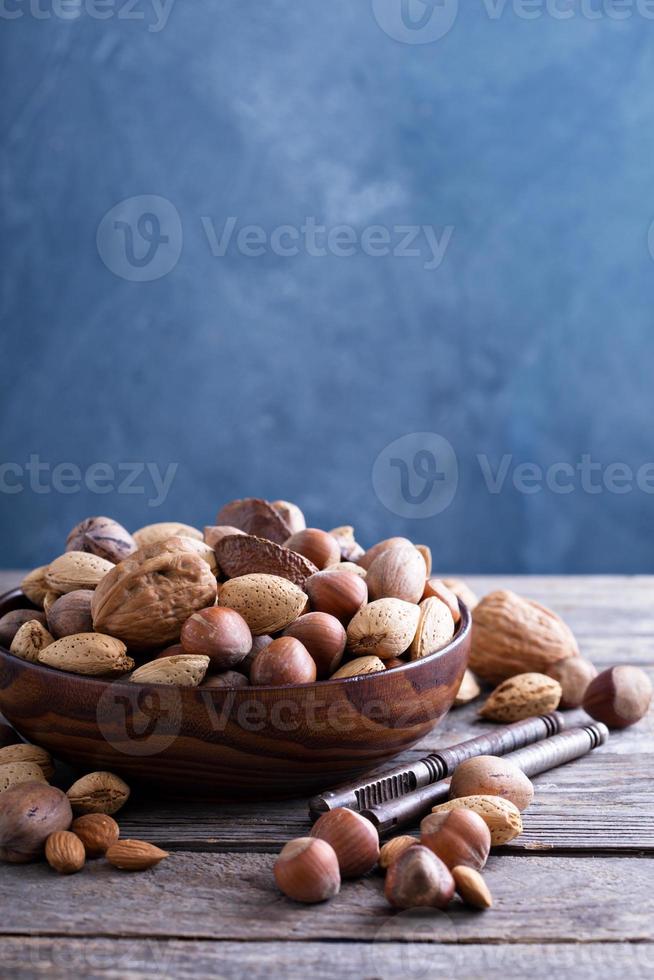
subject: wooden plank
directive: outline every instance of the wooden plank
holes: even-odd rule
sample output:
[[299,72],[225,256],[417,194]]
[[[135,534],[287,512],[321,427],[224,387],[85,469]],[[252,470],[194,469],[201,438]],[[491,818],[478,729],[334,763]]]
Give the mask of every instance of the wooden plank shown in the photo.
[[363,977],[376,978],[483,977],[489,980],[522,980],[528,976],[570,976],[603,980],[619,975],[634,980],[650,976],[654,947],[649,944],[610,943],[529,945],[523,943],[504,946],[437,944],[421,939],[419,929],[413,943],[382,942],[378,943],[262,942],[237,943],[190,940],[127,940],[40,938],[7,938],[0,941],[0,959],[4,976],[20,980],[46,975],[53,980],[67,980],[71,975],[91,979],[110,977],[150,978],[173,977],[183,980],[217,976],[228,980],[269,980],[273,977],[284,977],[288,980],[305,980],[306,976],[359,980]]
[[58,876],[44,865],[3,866],[0,873],[0,933],[35,936],[41,934],[129,938],[146,937],[241,940],[313,940],[332,939],[379,942],[413,941],[417,933],[432,942],[504,942],[509,937],[525,942],[654,941],[654,859],[630,857],[592,857],[492,856],[485,874],[496,901],[492,913],[480,914],[455,904],[446,913],[435,910],[419,917],[391,911],[383,898],[381,877],[375,873],[362,880],[345,883],[339,895],[327,904],[301,907],[281,896],[274,885],[272,855],[187,853],[178,851],[153,870],[135,875],[118,871],[101,861],[90,862],[83,872],[71,878]]

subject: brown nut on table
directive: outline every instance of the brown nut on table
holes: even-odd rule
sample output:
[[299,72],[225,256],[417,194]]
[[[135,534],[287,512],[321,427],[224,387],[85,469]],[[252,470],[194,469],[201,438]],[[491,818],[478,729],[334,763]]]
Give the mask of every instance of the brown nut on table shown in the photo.
[[315,903],[327,900],[339,892],[341,881],[338,861],[335,851],[326,841],[311,836],[290,841],[283,848],[275,863],[274,876],[279,889],[289,898],[304,903]]
[[238,612],[226,607],[215,606],[194,612],[182,627],[180,640],[185,653],[208,656],[214,669],[222,671],[235,667],[245,658],[252,648],[252,634],[246,622]]
[[609,728],[624,728],[636,723],[647,714],[652,698],[652,684],[646,673],[639,668],[626,665],[620,665],[608,669],[599,674],[588,686],[583,702],[583,709],[595,719],[604,722]]
[[420,822],[420,843],[435,853],[450,869],[457,865],[464,865],[480,870],[486,865],[491,845],[491,835],[488,826],[479,814],[471,810],[460,809],[437,813],[431,813]]
[[119,826],[112,817],[104,813],[88,813],[76,818],[72,824],[71,829],[78,837],[84,846],[87,858],[93,858],[103,856],[108,848],[118,840],[120,835]]
[[418,844],[407,849],[392,863],[387,872],[384,891],[386,898],[393,907],[403,909],[426,907],[445,909],[453,897],[455,888],[452,874],[443,862],[430,849]]
[[534,787],[530,780],[516,764],[505,758],[487,755],[470,758],[460,763],[453,774],[450,785],[450,797],[455,798],[476,795],[495,795],[510,800],[522,811],[526,809],[534,799]]
[[591,662],[580,656],[573,656],[557,662],[547,669],[546,674],[559,683],[562,691],[561,699],[559,705],[560,709],[567,709],[579,707],[583,702],[588,685],[597,675],[597,670]]
[[301,642],[308,651],[316,665],[318,679],[329,677],[338,667],[342,659],[346,642],[346,630],[336,617],[324,612],[311,612],[301,616],[284,631],[284,635],[293,637]]
[[499,722],[509,723],[548,713],[558,708],[562,692],[559,683],[546,675],[533,672],[513,676],[502,682],[489,696],[479,710],[480,717]]
[[70,802],[62,791],[43,782],[38,781],[22,783],[11,787],[0,796],[0,860],[12,863],[24,863],[40,859],[43,854],[46,840],[52,832],[68,830],[72,820],[72,812]]
[[275,640],[256,655],[250,666],[250,680],[253,685],[269,685],[276,686],[309,683],[315,681],[317,676],[316,665],[307,650],[299,640],[286,635]]
[[378,832],[372,823],[361,815],[347,808],[337,808],[321,815],[311,829],[311,836],[327,841],[335,850],[342,876],[347,878],[363,876],[377,864],[380,852]]
[[78,872],[84,867],[86,856],[84,845],[77,835],[69,831],[56,831],[49,835],[45,844],[45,858],[49,865],[58,873],[67,875]]
[[456,891],[464,902],[473,908],[484,909],[491,908],[493,903],[491,893],[482,876],[477,870],[463,866],[459,866],[452,869],[452,873],[455,883]]

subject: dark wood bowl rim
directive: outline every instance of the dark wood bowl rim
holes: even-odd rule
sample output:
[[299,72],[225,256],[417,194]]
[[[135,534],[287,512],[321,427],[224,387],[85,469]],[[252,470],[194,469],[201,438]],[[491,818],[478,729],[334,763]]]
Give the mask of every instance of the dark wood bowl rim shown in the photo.
[[[225,688],[220,689],[196,687],[188,690],[200,691],[220,697],[231,690],[251,697],[254,692],[270,693],[293,690],[304,690],[370,682],[371,677],[380,679],[382,672],[371,673],[342,678],[330,678],[318,681],[286,685],[253,685],[245,687]],[[118,678],[114,680],[108,677],[95,677],[63,671],[16,657],[5,647],[0,644],[0,655],[9,657],[20,664],[27,670],[50,677],[55,676],[74,678],[76,682],[88,686],[89,690],[104,688],[107,684],[124,686],[133,691],[169,686],[143,683],[137,684]],[[406,674],[428,663],[433,664],[439,659],[445,657],[465,640],[471,630],[472,618],[468,607],[459,599],[461,617],[451,641],[445,646],[434,652],[414,661],[410,661],[385,673],[394,676]],[[30,608],[32,604],[26,598],[20,589],[14,589],[0,594],[0,608],[9,603],[24,601],[28,604],[14,608]]]

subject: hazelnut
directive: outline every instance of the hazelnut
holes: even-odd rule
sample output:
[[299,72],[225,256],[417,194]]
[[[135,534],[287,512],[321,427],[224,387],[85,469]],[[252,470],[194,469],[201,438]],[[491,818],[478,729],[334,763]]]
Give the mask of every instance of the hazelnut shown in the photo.
[[342,659],[346,642],[346,630],[336,617],[324,612],[311,612],[300,617],[284,631],[284,636],[291,636],[298,640],[305,646],[316,665],[318,678],[329,677],[338,667]]
[[47,626],[46,619],[44,612],[33,609],[18,609],[7,613],[0,618],[0,645],[8,649],[18,629],[27,622],[36,621],[45,628]]
[[274,874],[277,885],[286,896],[296,901],[307,903],[315,903],[324,901],[336,895],[340,889],[340,877],[338,860],[333,848],[324,840],[311,837],[294,839],[286,844],[278,857],[274,866]]
[[508,759],[487,755],[470,758],[460,763],[453,774],[450,785],[450,797],[455,798],[478,795],[497,795],[509,800],[517,806],[520,811],[525,810],[533,800],[534,794],[533,784],[519,767]]
[[81,589],[65,594],[56,599],[47,612],[48,627],[53,636],[57,639],[78,633],[85,633],[93,631],[91,608],[91,603],[94,591]]
[[253,636],[252,648],[245,658],[239,664],[239,670],[249,675],[251,665],[258,652],[271,644],[273,640],[273,636],[266,634],[258,636]]
[[442,579],[434,578],[430,578],[426,581],[422,597],[424,599],[432,597],[438,598],[448,606],[456,625],[460,620],[461,616],[458,599],[455,593],[444,583]]
[[220,689],[237,689],[249,686],[249,679],[244,675],[236,671],[230,670],[209,677],[201,684],[201,688]]
[[137,550],[136,542],[129,532],[119,523],[107,517],[90,517],[81,522],[72,529],[67,538],[65,551],[89,552],[116,564]]
[[652,698],[652,685],[648,676],[642,669],[633,666],[619,665],[608,669],[600,673],[590,682],[584,696],[583,709],[596,720],[604,722],[609,728],[624,728],[636,723],[646,715]]
[[311,836],[327,841],[333,848],[337,856],[341,874],[345,878],[358,877],[368,872],[377,864],[380,852],[378,832],[371,822],[355,811],[345,808],[337,808],[321,815],[312,827]]
[[562,692],[559,708],[565,709],[576,708],[582,704],[588,684],[597,676],[597,670],[591,662],[579,656],[572,656],[552,664],[545,673],[560,684]]
[[421,822],[420,828],[421,832],[420,843],[435,854],[450,868],[459,865],[464,865],[480,870],[485,866],[491,846],[491,836],[489,828],[481,816],[472,810],[455,809],[449,811],[429,814]]
[[339,544],[331,535],[322,530],[314,528],[306,528],[293,534],[284,542],[284,546],[305,556],[319,569],[324,569],[328,566],[340,562],[341,553]]
[[429,907],[443,909],[448,905],[454,894],[455,887],[452,875],[444,863],[428,848],[418,844],[408,848],[392,863],[387,872],[385,884],[385,897],[394,908],[409,909],[417,907]]
[[252,648],[252,634],[246,622],[240,614],[229,607],[213,606],[194,613],[187,619],[182,628],[180,639],[185,654],[204,655],[209,657],[213,668],[220,671],[229,669],[237,665],[245,658]]
[[366,604],[368,597],[368,588],[365,580],[350,572],[343,572],[329,569],[310,576],[305,583],[305,590],[308,595],[313,610],[330,614],[335,617],[346,627],[357,612]]
[[0,860],[13,863],[25,863],[42,858],[46,840],[52,832],[68,830],[72,821],[72,810],[69,800],[61,790],[41,782],[27,782],[13,786],[0,795]]
[[92,858],[103,856],[109,847],[119,839],[120,831],[117,822],[109,815],[102,813],[88,813],[76,818],[73,822],[71,828],[84,845],[86,856]]
[[161,659],[176,656],[181,656],[185,655],[185,651],[180,642],[166,647],[158,653],[154,659]]
[[379,865],[380,869],[387,869],[406,850],[411,847],[420,843],[416,838],[408,835],[403,835],[390,839],[380,848]]
[[253,685],[271,685],[276,686],[309,683],[315,681],[317,676],[316,665],[307,650],[300,641],[292,637],[280,637],[258,652],[252,663],[250,669],[250,680]]

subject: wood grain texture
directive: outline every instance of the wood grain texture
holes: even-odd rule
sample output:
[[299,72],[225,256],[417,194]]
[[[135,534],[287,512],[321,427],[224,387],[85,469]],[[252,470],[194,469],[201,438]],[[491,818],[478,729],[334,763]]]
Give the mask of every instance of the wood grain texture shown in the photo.
[[[102,936],[143,936],[242,940],[341,939],[381,942],[414,940],[417,923],[411,915],[393,912],[384,901],[382,878],[374,873],[365,879],[345,883],[337,897],[318,906],[298,906],[276,890],[272,873],[274,856],[259,854],[216,854],[177,852],[151,871],[135,874],[117,871],[102,861],[90,862],[82,874],[65,879],[41,865],[7,866],[0,877],[1,932],[5,934],[32,934],[37,924],[39,933]],[[531,855],[528,859],[514,856],[492,856],[484,875],[497,901],[491,913],[481,915],[455,903],[447,912],[430,912],[428,940],[434,942],[519,940],[525,942],[626,940],[631,942],[654,941],[654,859],[630,857],[547,857]]]
[[[286,901],[273,887],[271,873],[275,853],[287,839],[307,830],[306,798],[264,805],[216,805],[136,798],[119,815],[123,836],[141,836],[172,849],[171,857],[152,872],[128,877],[96,861],[73,879],[58,878],[47,866],[0,867],[0,968],[13,977],[62,976],[219,976],[261,978],[313,976],[376,977],[451,976],[501,978],[564,976],[609,978],[618,975],[638,978],[651,975],[654,934],[654,789],[651,784],[654,743],[654,717],[652,713],[637,726],[613,735],[608,744],[574,763],[535,778],[536,799],[524,815],[525,833],[490,859],[487,876],[497,901],[494,910],[480,915],[455,906],[446,914],[429,912],[421,917],[389,912],[377,874],[350,884],[329,905],[305,908]],[[506,586],[553,607],[577,633],[582,651],[601,667],[618,662],[638,663],[654,677],[654,578],[472,578],[469,582],[478,593]],[[451,711],[445,721],[400,758],[413,758],[471,736],[485,727],[476,719],[476,705]],[[0,574],[0,589],[16,585],[19,573]]]
[[338,978],[345,980],[400,978],[484,978],[488,980],[522,980],[526,977],[559,976],[601,980],[622,976],[634,980],[650,977],[654,946],[649,943],[514,944],[510,945],[432,943],[420,939],[420,929],[416,930],[415,942],[261,942],[190,940],[15,937],[0,939],[0,957],[5,976],[18,980],[47,975],[50,980],[67,980],[73,976],[91,979],[120,977],[195,980],[199,977],[219,977],[223,980],[277,980],[306,980],[306,976]]

